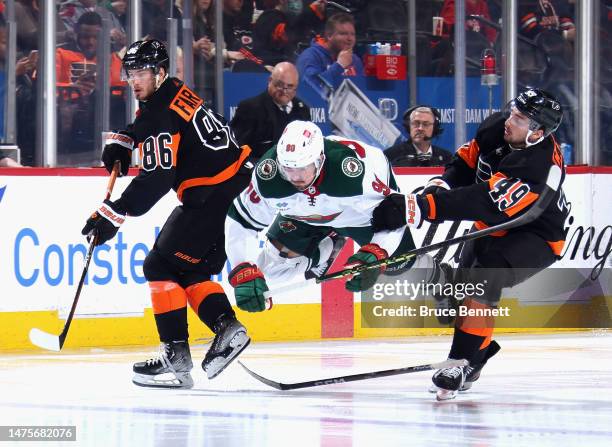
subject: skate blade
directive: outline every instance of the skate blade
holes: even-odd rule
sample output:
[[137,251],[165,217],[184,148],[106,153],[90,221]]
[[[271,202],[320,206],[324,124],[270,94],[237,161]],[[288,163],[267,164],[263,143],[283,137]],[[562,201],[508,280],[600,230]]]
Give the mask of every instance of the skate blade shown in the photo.
[[176,374],[172,373],[166,373],[155,375],[145,375],[135,373],[131,381],[136,385],[143,387],[156,388],[168,388],[189,389],[193,387],[194,383],[190,373],[180,373]]
[[216,377],[250,344],[250,338],[244,332],[236,334],[230,342],[229,346],[233,349],[229,357],[225,358],[220,356],[214,359],[206,366],[203,365],[203,368],[207,374],[208,379],[210,380]]
[[457,391],[455,390],[447,390],[440,388],[438,388],[436,395],[437,402],[438,401],[444,401],[454,399],[457,395]]
[[[466,392],[470,390],[473,384],[472,383],[468,383],[466,382],[458,391],[461,393]],[[432,384],[428,389],[428,392],[434,394],[438,392],[439,388],[435,385]]]

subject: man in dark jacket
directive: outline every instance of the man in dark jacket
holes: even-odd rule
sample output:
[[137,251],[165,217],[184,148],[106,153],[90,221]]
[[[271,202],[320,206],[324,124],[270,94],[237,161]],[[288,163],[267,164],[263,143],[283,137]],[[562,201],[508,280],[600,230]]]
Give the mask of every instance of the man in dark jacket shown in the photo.
[[403,119],[403,123],[410,136],[409,140],[398,143],[386,149],[384,152],[392,166],[397,167],[445,166],[452,158],[452,154],[448,151],[431,143],[432,139],[443,133],[440,122],[440,115],[437,109],[428,106],[418,105],[407,110],[404,114]]
[[239,103],[236,113],[230,124],[240,145],[249,145],[252,150],[251,155],[257,159],[278,142],[283,130],[288,123],[297,120],[310,121],[310,108],[300,99],[295,97],[299,79],[298,73],[295,66],[288,62],[282,62],[276,65],[269,78],[267,90],[259,95],[245,100]]

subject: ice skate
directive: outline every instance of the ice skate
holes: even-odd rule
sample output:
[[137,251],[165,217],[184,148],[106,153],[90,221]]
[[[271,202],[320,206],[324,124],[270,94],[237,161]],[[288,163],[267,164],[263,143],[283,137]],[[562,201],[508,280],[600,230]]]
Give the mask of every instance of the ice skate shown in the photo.
[[[319,278],[323,276],[328,272],[339,253],[346,243],[346,238],[334,232],[333,232],[327,237],[330,239],[322,241],[322,244],[328,245],[327,249],[329,250],[329,256],[325,256],[325,260],[319,262],[319,264],[315,265],[305,272],[305,279]],[[323,250],[320,244],[320,251],[323,256]]]
[[132,380],[135,385],[147,387],[176,388],[193,388],[193,380],[190,373],[193,366],[188,343],[185,341],[176,341],[169,343],[161,343],[157,357],[155,357],[144,362],[134,363],[133,368],[134,376]]
[[[501,348],[499,344],[494,339],[488,346],[482,362],[475,365],[465,366],[464,373],[465,378],[463,383],[458,390],[460,392],[468,391],[479,378],[483,368],[491,357],[498,353]],[[440,387],[436,382],[435,378],[438,373],[443,370],[437,371],[432,380],[435,383],[429,388],[429,392],[433,393],[437,393],[440,391]],[[439,400],[445,400],[443,399],[438,399]]]
[[438,370],[433,376],[432,380],[436,388],[437,400],[440,401],[449,400],[455,398],[460,388],[464,385],[466,376],[466,367],[458,367],[446,368]]
[[246,332],[246,328],[233,316],[222,315],[217,320],[213,328],[216,335],[213,342],[202,363],[202,367],[207,374],[208,379],[213,379],[225,369],[250,343],[250,339]]

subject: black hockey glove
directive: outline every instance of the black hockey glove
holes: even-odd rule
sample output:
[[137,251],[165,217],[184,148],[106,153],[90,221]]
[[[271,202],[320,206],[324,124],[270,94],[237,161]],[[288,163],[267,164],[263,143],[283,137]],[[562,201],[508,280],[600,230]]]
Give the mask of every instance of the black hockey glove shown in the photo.
[[434,177],[430,179],[426,185],[421,193],[424,196],[428,194],[435,194],[440,191],[449,190],[450,186],[442,179],[444,178],[437,176],[439,177]]
[[109,173],[112,171],[115,161],[120,161],[120,176],[124,176],[127,175],[131,161],[134,142],[133,138],[129,132],[125,131],[120,131],[116,132],[110,132],[106,134],[105,145],[102,154],[102,162]]
[[109,200],[105,200],[97,211],[95,211],[87,221],[81,232],[82,234],[87,236],[89,242],[92,236],[98,235],[96,246],[103,244],[114,237],[122,223],[124,222],[126,213],[120,207]]
[[387,196],[373,211],[373,216],[371,220],[372,228],[374,232],[395,230],[406,225],[419,229],[423,221],[429,210],[427,203],[420,195],[410,194],[405,195],[394,193]]

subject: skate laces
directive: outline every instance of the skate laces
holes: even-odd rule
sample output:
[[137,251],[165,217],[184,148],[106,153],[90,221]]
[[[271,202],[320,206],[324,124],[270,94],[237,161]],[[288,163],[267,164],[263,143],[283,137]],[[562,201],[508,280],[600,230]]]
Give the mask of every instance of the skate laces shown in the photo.
[[453,379],[458,377],[462,374],[463,370],[463,367],[459,366],[455,367],[449,368],[443,370],[440,374],[441,375],[448,377],[452,377]]
[[160,343],[158,350],[154,357],[149,359],[145,362],[147,366],[153,366],[159,364],[165,367],[172,367],[168,358],[168,354],[170,351],[170,346],[165,343]]

